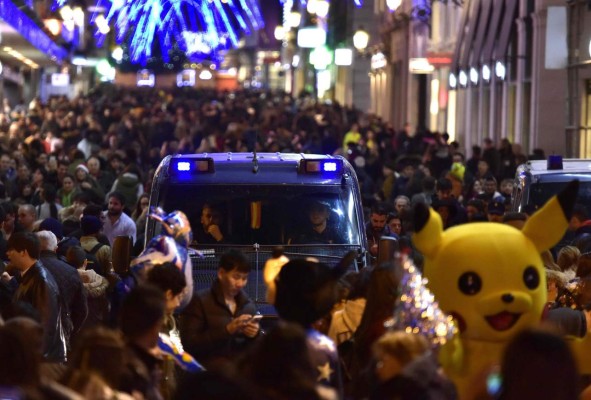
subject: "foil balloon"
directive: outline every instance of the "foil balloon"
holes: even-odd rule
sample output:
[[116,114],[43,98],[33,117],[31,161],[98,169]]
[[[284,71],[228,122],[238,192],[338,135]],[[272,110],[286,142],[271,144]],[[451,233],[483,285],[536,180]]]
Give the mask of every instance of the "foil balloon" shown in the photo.
[[167,214],[160,208],[152,208],[149,217],[161,223],[163,229],[163,233],[152,238],[142,253],[131,262],[131,271],[136,278],[141,279],[146,276],[147,272],[156,265],[162,264],[168,262],[175,264],[184,274],[187,284],[181,296],[181,308],[187,305],[191,299],[193,291],[192,265],[189,253],[188,247],[192,240],[192,232],[189,220],[183,212],[177,210]]

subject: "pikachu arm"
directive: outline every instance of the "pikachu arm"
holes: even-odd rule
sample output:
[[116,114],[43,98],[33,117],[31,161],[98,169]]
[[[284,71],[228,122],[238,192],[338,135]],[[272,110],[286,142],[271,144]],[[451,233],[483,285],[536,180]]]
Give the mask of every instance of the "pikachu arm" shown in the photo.
[[591,374],[591,334],[587,333],[583,338],[567,337],[567,341],[576,359],[580,375],[581,374]]
[[459,335],[455,335],[452,339],[447,342],[440,348],[439,355],[439,361],[446,372],[451,372],[455,374],[459,374],[463,367],[464,361],[464,347]]

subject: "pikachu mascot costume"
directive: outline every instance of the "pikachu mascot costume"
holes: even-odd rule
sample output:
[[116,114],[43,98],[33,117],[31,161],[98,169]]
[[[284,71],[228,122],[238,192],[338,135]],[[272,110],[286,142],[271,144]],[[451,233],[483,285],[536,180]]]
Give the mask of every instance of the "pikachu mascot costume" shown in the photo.
[[460,398],[465,398],[469,385],[490,366],[499,364],[506,344],[517,332],[540,324],[545,307],[547,295],[545,271],[540,253],[556,244],[563,236],[567,228],[578,190],[578,181],[573,181],[558,195],[552,198],[529,219],[521,231],[509,225],[487,222],[465,224],[443,231],[441,219],[437,213],[423,205],[415,207],[415,233],[412,238],[415,246],[425,256],[424,275],[429,281],[428,285],[443,311],[453,316],[460,332],[453,340],[446,343],[440,350],[440,361],[446,373],[456,384]]

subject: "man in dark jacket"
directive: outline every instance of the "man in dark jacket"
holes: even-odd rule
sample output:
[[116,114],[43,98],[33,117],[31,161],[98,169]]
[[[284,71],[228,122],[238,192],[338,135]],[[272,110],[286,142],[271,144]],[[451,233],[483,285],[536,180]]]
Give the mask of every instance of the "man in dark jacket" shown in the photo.
[[259,323],[252,319],[256,311],[255,305],[242,290],[247,283],[250,266],[242,253],[231,249],[221,257],[218,272],[218,276],[211,288],[200,291],[196,293],[181,315],[180,322],[180,332],[181,340],[185,350],[192,355],[208,369],[222,362],[236,357],[259,333]]
[[126,341],[126,348],[125,361],[118,389],[129,394],[138,393],[146,400],[163,400],[162,395],[160,391],[163,365],[162,358],[157,350],[159,333],[161,329],[166,309],[166,302],[164,293],[159,289],[151,285],[147,284],[134,287],[124,300],[119,315],[119,324]]
[[78,333],[83,325],[88,313],[87,296],[80,277],[76,269],[59,258],[56,252],[57,248],[57,237],[50,231],[44,230],[36,233],[40,243],[40,261],[45,268],[49,271],[54,278],[57,284],[61,294],[61,315],[69,351],[72,337]]
[[38,261],[40,254],[40,243],[35,234],[26,232],[18,232],[11,235],[7,244],[7,255],[11,264],[20,274],[20,284],[14,295],[13,301],[30,304],[38,313],[43,327],[43,355],[46,360],[52,362],[66,362],[66,343],[62,326],[60,304],[59,298],[60,294],[57,284],[52,275]]

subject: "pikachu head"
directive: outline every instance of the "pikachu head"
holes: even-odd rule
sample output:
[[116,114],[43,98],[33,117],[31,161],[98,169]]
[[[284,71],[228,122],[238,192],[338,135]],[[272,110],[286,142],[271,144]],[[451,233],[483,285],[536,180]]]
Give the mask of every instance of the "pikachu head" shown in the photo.
[[443,231],[441,219],[437,213],[423,205],[415,207],[415,233],[412,238],[415,246],[425,257],[424,275],[429,281],[428,285],[443,311],[453,315],[464,338],[497,342],[506,340],[522,329],[538,325],[542,317],[547,295],[545,272],[540,253],[550,248],[561,239],[567,227],[578,190],[578,181],[573,181],[558,195],[552,198],[528,220],[522,230],[504,224],[489,222],[465,224]]

